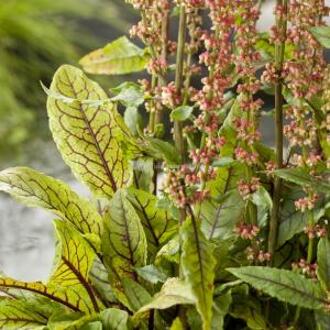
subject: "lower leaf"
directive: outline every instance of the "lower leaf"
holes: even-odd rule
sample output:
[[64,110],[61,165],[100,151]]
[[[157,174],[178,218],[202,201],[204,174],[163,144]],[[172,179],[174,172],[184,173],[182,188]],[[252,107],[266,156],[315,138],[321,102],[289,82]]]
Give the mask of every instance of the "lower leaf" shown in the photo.
[[182,264],[182,269],[184,277],[191,287],[193,293],[196,298],[196,307],[202,318],[204,330],[212,328],[211,327],[213,296],[215,271],[216,261],[213,255],[214,247],[204,236],[194,219],[187,219],[182,227],[181,235],[183,243],[181,260]]
[[328,303],[324,293],[318,284],[311,280],[306,278],[299,274],[286,270],[267,267],[255,266],[246,266],[248,267],[234,268],[228,268],[227,270],[239,278],[256,288],[275,298],[288,303],[311,309],[320,309],[325,308]]

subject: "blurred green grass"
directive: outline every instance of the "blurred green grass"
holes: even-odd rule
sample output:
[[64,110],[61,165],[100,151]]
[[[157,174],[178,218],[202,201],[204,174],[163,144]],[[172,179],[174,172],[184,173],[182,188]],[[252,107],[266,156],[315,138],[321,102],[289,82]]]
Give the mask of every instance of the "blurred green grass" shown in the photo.
[[134,20],[134,15],[122,0],[7,0],[0,2],[0,156],[7,150],[12,150],[34,134],[42,135],[41,131],[47,129],[46,120],[45,102],[46,98],[40,86],[40,81],[48,84],[56,68],[63,63],[77,64],[80,57],[94,48],[101,47],[105,43],[127,32],[131,21]]

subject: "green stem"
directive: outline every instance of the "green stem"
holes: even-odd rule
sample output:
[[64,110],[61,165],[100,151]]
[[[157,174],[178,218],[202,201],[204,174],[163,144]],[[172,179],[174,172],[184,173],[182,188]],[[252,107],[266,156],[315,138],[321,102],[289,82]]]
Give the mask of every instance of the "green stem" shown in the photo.
[[[164,15],[162,22],[161,36],[162,42],[161,56],[165,63],[166,61],[167,63],[168,51],[168,44],[169,24],[169,11],[167,11]],[[155,129],[157,125],[158,124],[162,122],[162,110],[160,109],[156,111],[155,120]],[[165,86],[166,84],[166,73],[163,74],[165,75],[159,75],[158,80],[159,87],[160,86]]]
[[[283,6],[284,10],[284,16],[278,18],[276,23],[278,31],[280,31],[281,43],[276,44],[275,51],[275,65],[277,76],[277,80],[275,86],[275,122],[276,128],[275,132],[276,144],[276,164],[277,168],[283,168],[283,97],[282,93],[283,87],[281,75],[283,67],[285,48],[285,42],[287,30],[287,14],[288,0],[277,0],[277,5]],[[274,262],[274,255],[277,242],[278,228],[279,218],[278,220],[278,215],[280,203],[281,191],[281,180],[276,177],[274,181],[273,206],[270,223],[268,242],[268,252],[272,255],[271,264]]]
[[[176,63],[175,85],[178,93],[181,94],[181,90],[183,86],[183,76],[185,48],[186,32],[186,14],[185,7],[181,5],[180,12],[179,26],[178,37],[178,45]],[[182,163],[185,158],[185,145],[183,137],[182,128],[182,123],[178,121],[174,121],[174,139],[176,147],[181,157]]]

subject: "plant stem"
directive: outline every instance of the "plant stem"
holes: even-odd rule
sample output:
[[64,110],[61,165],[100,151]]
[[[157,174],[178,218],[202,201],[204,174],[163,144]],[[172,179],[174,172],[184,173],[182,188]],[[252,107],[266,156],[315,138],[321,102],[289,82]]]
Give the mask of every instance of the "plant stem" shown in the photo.
[[[164,15],[163,19],[162,20],[162,28],[161,35],[162,43],[161,56],[165,63],[166,61],[167,63],[168,51],[168,44],[169,24],[169,11],[167,11]],[[157,125],[157,124],[161,123],[162,119],[162,111],[163,110],[159,109],[156,111],[155,120],[155,129]],[[166,73],[163,74],[165,75],[159,75],[158,84],[160,86],[165,86],[166,84]]]
[[[275,131],[276,143],[276,165],[278,169],[283,167],[283,97],[282,93],[283,87],[281,75],[283,66],[285,50],[285,42],[287,30],[287,6],[288,0],[277,0],[277,5],[282,7],[284,11],[283,15],[277,19],[276,25],[280,34],[281,42],[276,44],[275,51],[275,67],[277,75],[277,80],[275,86],[275,123],[276,127]],[[281,193],[281,180],[277,176],[274,181],[273,206],[270,222],[268,242],[268,251],[271,255],[271,265],[274,261],[274,255],[277,242],[278,226],[279,221],[278,216]]]
[[[185,7],[182,5],[180,9],[179,29],[178,34],[178,45],[176,63],[175,85],[178,93],[181,94],[181,90],[183,85],[183,78],[184,60],[186,33],[186,16]],[[185,158],[185,146],[182,131],[182,123],[178,121],[174,121],[174,139],[176,147],[181,157],[182,163]]]

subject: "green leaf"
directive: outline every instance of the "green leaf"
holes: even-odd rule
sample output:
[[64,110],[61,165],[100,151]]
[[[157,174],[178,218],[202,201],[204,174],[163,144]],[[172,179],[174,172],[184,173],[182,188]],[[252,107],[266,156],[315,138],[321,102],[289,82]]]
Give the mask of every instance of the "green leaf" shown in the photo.
[[179,249],[180,251],[179,237],[177,234],[176,236],[163,246],[157,253],[155,263],[158,264],[160,263],[162,259],[164,259],[170,262],[177,263],[179,263]]
[[104,74],[108,75],[125,74],[142,71],[146,68],[149,59],[149,55],[145,50],[141,49],[129,41],[127,37],[123,36],[106,45],[104,48],[98,49],[84,56],[79,62],[83,67],[86,72],[94,74]]
[[31,305],[26,301],[15,300],[11,299],[0,300],[0,329],[19,329],[23,330],[38,329],[42,330],[47,323],[47,319],[39,313],[31,309]]
[[[279,214],[280,214],[280,222],[278,236],[278,241],[277,243],[278,247],[282,246],[285,242],[289,240],[295,235],[302,232],[308,223],[308,212],[303,213],[296,209],[294,202],[299,198],[306,195],[301,189],[295,188],[285,192],[284,189],[282,193],[283,195],[283,201],[281,202]],[[323,206],[323,201],[322,199],[317,202],[316,207],[313,211],[313,218],[315,223],[325,214],[325,210]]]
[[168,165],[174,165],[179,164],[179,157],[177,152],[174,146],[171,144],[165,141],[159,139],[153,138],[147,138],[146,136],[145,141],[145,151],[153,158],[166,161]]
[[151,299],[151,297],[147,290],[138,283],[133,280],[129,278],[124,278],[123,281],[123,289],[132,311],[137,311],[145,305],[149,303]]
[[326,290],[330,291],[330,241],[329,239],[325,237],[320,240],[318,245],[317,260],[318,267],[317,270],[317,275],[321,283],[322,287]]
[[59,220],[55,221],[55,226],[60,246],[61,253],[55,270],[49,279],[48,285],[64,289],[71,288],[80,298],[85,310],[89,313],[97,312],[103,307],[96,297],[94,290],[89,281],[89,273],[93,265],[96,254],[88,242],[71,226]]
[[244,202],[236,189],[235,189],[222,196],[220,201],[209,200],[203,203],[201,208],[202,230],[207,239],[212,240],[220,240],[226,239],[232,236],[235,225],[240,220],[242,215],[244,211]]
[[127,197],[134,207],[140,218],[145,231],[148,244],[148,249],[151,257],[154,257],[160,247],[161,247],[174,236],[178,228],[178,224],[169,213],[168,211],[157,207],[157,197],[156,197],[150,193],[132,188],[129,188]]
[[206,330],[211,328],[213,296],[215,271],[216,261],[213,255],[214,246],[210,244],[201,231],[196,222],[191,219],[187,219],[182,227],[181,233],[183,245],[182,248],[181,262],[183,275],[186,281],[190,284],[193,293],[196,298],[196,307],[202,318],[203,322],[203,329]]
[[316,27],[312,27],[310,30],[313,36],[319,41],[322,46],[326,48],[330,48],[330,27],[328,26],[320,26]]
[[266,226],[268,217],[273,206],[273,202],[271,197],[268,191],[262,186],[252,195],[252,201],[257,207],[257,221],[259,226],[262,227]]
[[144,93],[140,85],[137,84],[132,82],[125,82],[114,88],[111,88],[111,91],[115,96],[110,99],[113,101],[118,101],[124,105],[126,107],[134,107],[136,108],[144,102]]
[[104,223],[104,233],[102,239],[102,248],[105,263],[109,270],[110,274],[111,283],[115,288],[120,289],[122,285],[122,279],[126,277],[136,279],[135,267],[141,267],[145,266],[147,258],[147,246],[145,234],[139,217],[134,208],[127,198],[127,193],[119,189],[110,202],[109,211],[105,216]]
[[73,103],[67,104],[50,96],[47,102],[48,113],[50,120],[50,127],[56,144],[64,160],[78,179],[84,183],[98,196],[111,197],[116,190],[131,183],[132,175],[132,166],[129,161],[137,150],[127,127],[113,104],[109,103],[96,107],[82,102],[87,99],[97,101],[107,98],[106,94],[98,84],[88,79],[81,70],[71,66],[65,65],[58,69],[54,76],[50,89],[63,95],[75,99]]
[[36,207],[41,207],[47,209],[74,225],[77,229],[83,233],[93,233],[100,234],[102,223],[101,218],[90,202],[78,196],[69,186],[62,182],[32,169],[20,167],[10,168],[0,172],[0,190],[8,193],[27,206]]
[[99,258],[95,258],[94,263],[90,271],[89,276],[90,281],[93,286],[100,295],[102,297],[103,301],[114,302],[116,301],[116,298],[112,288],[109,282],[109,273],[102,262]]
[[232,165],[236,162],[232,157],[221,157],[220,159],[213,162],[212,165],[212,166],[217,167],[226,167]]
[[128,315],[126,311],[121,310],[114,308],[108,308],[110,309],[103,310],[100,314],[101,321],[103,326],[103,329],[110,330],[126,330],[128,329],[127,325],[128,321]]
[[325,295],[318,284],[311,280],[306,278],[299,274],[287,270],[256,266],[248,266],[246,267],[226,269],[240,279],[271,296],[285,302],[302,307],[310,309],[323,309],[327,303]]
[[287,181],[292,182],[301,186],[306,187],[310,187],[317,191],[322,193],[329,194],[330,190],[330,184],[326,178],[322,179],[315,177],[312,176],[305,171],[301,169],[297,168],[291,168],[289,169],[280,169],[275,171],[275,175]]
[[162,288],[160,292],[153,297],[151,302],[141,308],[137,313],[141,313],[153,309],[166,309],[176,305],[187,304],[195,304],[195,299],[193,294],[191,291],[190,286],[186,283],[182,281],[177,278],[169,278],[165,283]]
[[153,265],[147,265],[147,266],[139,268],[136,269],[137,274],[144,279],[153,284],[162,283],[163,283],[166,281],[167,277],[167,275],[163,273],[160,269]]
[[154,190],[154,185],[153,180],[156,169],[154,169],[154,162],[152,158],[150,157],[139,157],[138,159],[134,161],[134,184],[137,189],[143,190],[149,192],[153,192]]
[[225,317],[229,311],[230,306],[232,302],[231,292],[230,291],[218,297],[214,297],[213,310],[212,324],[211,329],[214,330],[220,330],[224,329],[224,321]]
[[194,108],[191,106],[187,106],[183,105],[175,109],[171,112],[170,117],[173,121],[184,121],[188,119],[189,119],[192,114]]
[[125,123],[130,130],[130,131],[134,136],[138,136],[139,132],[142,131],[143,127],[143,119],[141,115],[136,107],[128,106],[130,107],[127,107],[124,113],[124,119]]

